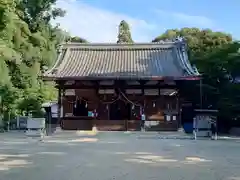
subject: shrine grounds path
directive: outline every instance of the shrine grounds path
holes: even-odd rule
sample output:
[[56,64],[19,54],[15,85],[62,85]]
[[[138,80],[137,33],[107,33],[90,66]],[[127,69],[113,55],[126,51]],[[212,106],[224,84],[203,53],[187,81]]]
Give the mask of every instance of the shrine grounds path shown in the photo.
[[47,137],[42,142],[35,138],[27,138],[21,133],[6,133],[0,134],[0,180],[114,180],[205,180],[240,180],[240,140],[222,140],[214,141],[206,139],[207,140],[167,139],[159,139],[152,136],[139,136],[140,133],[136,134],[129,134],[121,132],[103,132],[96,135],[77,134],[76,132],[66,132]]

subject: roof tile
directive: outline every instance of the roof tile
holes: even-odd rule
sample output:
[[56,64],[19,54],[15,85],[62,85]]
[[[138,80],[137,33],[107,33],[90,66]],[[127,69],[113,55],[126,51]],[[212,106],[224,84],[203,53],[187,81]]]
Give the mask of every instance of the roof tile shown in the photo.
[[[63,48],[66,52],[60,58],[56,66],[45,74],[44,77],[67,78],[117,78],[146,79],[154,77],[165,77],[163,76],[177,77],[197,75],[199,74],[192,70],[186,55],[183,55],[184,51],[181,50],[181,46],[177,43],[156,44],[66,44]],[[54,74],[54,69],[57,69]]]

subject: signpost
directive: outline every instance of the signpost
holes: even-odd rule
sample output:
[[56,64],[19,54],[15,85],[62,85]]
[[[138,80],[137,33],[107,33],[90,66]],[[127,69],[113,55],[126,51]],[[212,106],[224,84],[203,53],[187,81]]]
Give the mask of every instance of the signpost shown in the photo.
[[197,137],[211,137],[216,140],[217,138],[217,126],[216,113],[218,112],[217,110],[203,109],[195,109],[196,116],[194,118],[193,124],[194,134],[194,138],[197,139]]
[[43,137],[45,133],[45,118],[33,118],[29,117],[27,120],[27,128],[26,135],[28,136],[30,136],[35,137],[33,136]]

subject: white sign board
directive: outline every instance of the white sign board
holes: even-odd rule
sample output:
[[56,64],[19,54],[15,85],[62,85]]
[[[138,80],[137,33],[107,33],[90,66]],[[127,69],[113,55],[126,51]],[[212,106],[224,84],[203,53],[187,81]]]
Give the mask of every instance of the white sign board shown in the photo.
[[44,118],[28,118],[27,121],[27,128],[26,135],[30,137],[42,137],[44,136],[45,120]]
[[172,117],[173,122],[174,121],[178,120],[177,119],[175,115]]
[[[199,137],[207,137],[211,135],[211,123],[209,123],[211,119],[210,116],[204,115],[197,115],[194,119],[193,127],[196,129],[196,136]],[[206,130],[201,130],[201,129],[205,129]]]
[[[57,103],[53,105],[52,104],[51,109],[52,117],[55,118],[59,117],[58,116],[58,104]],[[60,113],[60,117],[63,117],[63,106],[61,106]]]
[[169,121],[167,122],[171,121],[171,116],[167,115],[166,116],[166,121]]
[[66,89],[65,94],[65,96],[75,96],[75,89]]
[[45,128],[45,118],[28,118],[27,123],[27,129],[41,129]]
[[113,89],[99,89],[99,94],[114,94],[115,92],[115,90]]

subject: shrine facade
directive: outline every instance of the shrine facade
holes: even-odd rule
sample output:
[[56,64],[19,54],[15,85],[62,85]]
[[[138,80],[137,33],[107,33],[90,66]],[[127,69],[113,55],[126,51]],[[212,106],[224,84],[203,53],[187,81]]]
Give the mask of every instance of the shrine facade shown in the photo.
[[43,78],[48,81],[55,81],[58,89],[58,121],[63,129],[74,130],[90,130],[95,126],[99,130],[140,130],[141,119],[144,117],[147,130],[177,130],[181,122],[180,110],[182,102],[184,98],[181,93],[181,89],[185,81],[200,81],[200,76],[196,69],[190,63],[187,56],[185,40],[177,40],[176,41],[156,43],[128,44],[93,44],[67,43],[62,45],[57,61],[53,67],[44,74]]

